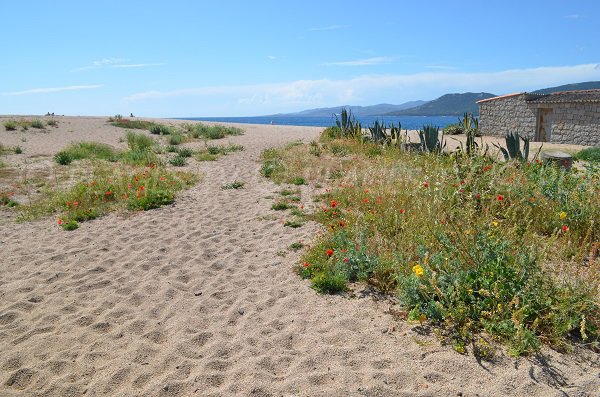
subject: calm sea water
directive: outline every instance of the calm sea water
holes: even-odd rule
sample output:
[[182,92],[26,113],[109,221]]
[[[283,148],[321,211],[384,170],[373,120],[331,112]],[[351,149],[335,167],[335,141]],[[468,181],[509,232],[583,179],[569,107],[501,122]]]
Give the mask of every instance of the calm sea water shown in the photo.
[[[335,119],[331,117],[262,117],[199,117],[179,118],[186,120],[239,123],[250,124],[264,124],[325,127],[335,125]],[[403,129],[407,129],[411,130],[420,129],[425,125],[433,125],[442,128],[450,124],[458,122],[458,116],[365,116],[355,118],[365,127],[372,125],[376,120],[384,122],[388,125],[392,123],[396,124],[400,123]]]

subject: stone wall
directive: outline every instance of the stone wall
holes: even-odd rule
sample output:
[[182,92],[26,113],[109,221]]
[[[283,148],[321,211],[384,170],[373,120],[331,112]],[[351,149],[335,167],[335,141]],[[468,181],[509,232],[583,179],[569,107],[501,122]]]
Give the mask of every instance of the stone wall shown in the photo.
[[531,109],[526,102],[526,94],[519,94],[482,102],[479,104],[480,108],[479,117],[479,126],[483,135],[500,136],[504,136],[509,133],[516,132],[533,140],[535,136],[536,122],[536,109]]
[[552,120],[551,142],[573,144],[593,146],[600,146],[600,103],[561,103],[559,104],[547,104],[546,106],[551,105],[553,109]]
[[600,103],[539,103],[526,101],[526,94],[518,94],[480,103],[479,124],[482,135],[502,136],[515,131],[533,141],[536,135],[536,125],[538,108],[547,108],[552,109],[551,115],[552,125],[550,135],[550,141],[554,143],[575,144],[591,146],[600,146]]

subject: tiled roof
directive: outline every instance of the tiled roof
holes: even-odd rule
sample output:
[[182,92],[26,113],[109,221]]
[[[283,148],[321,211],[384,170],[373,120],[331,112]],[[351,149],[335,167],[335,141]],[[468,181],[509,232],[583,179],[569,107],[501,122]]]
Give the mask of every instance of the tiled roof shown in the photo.
[[585,103],[600,102],[600,89],[596,89],[592,90],[570,91],[557,92],[545,95],[541,95],[529,94],[527,98],[527,102],[540,103],[571,103],[575,102],[580,103],[584,102]]
[[507,94],[490,98],[485,99],[477,101],[476,103],[482,103],[494,100],[501,99],[505,98],[520,95],[524,93],[510,93],[512,94]]

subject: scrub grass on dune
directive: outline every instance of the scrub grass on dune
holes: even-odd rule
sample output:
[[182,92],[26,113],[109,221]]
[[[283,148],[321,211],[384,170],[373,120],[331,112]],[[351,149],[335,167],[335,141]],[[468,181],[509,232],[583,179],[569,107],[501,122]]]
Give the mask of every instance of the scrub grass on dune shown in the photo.
[[333,293],[346,290],[351,282],[365,282],[384,292],[396,295],[409,320],[427,321],[437,326],[458,352],[465,353],[470,346],[475,353],[484,351],[477,336],[482,332],[508,345],[510,354],[521,355],[538,350],[543,342],[564,351],[574,343],[598,346],[600,320],[600,169],[591,166],[582,171],[567,171],[539,162],[498,162],[484,155],[409,153],[398,148],[350,138],[342,138],[264,151],[261,173],[278,183],[291,183],[301,177],[309,183],[329,186],[319,198],[322,207],[310,217],[323,225],[325,231],[306,252],[297,270],[318,292]]

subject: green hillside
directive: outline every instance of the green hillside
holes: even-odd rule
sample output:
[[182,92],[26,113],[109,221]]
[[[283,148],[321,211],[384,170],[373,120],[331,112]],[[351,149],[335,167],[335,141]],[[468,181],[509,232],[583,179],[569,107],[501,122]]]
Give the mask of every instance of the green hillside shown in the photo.
[[436,99],[419,106],[404,110],[391,112],[384,114],[391,116],[399,116],[403,115],[410,116],[460,116],[466,112],[476,114],[479,112],[477,101],[493,97],[497,95],[481,92],[483,93],[457,93],[444,95]]
[[592,81],[590,82],[586,82],[570,84],[547,88],[534,91],[531,93],[538,94],[548,94],[556,92],[567,91],[585,90],[596,89],[600,89],[600,81]]

